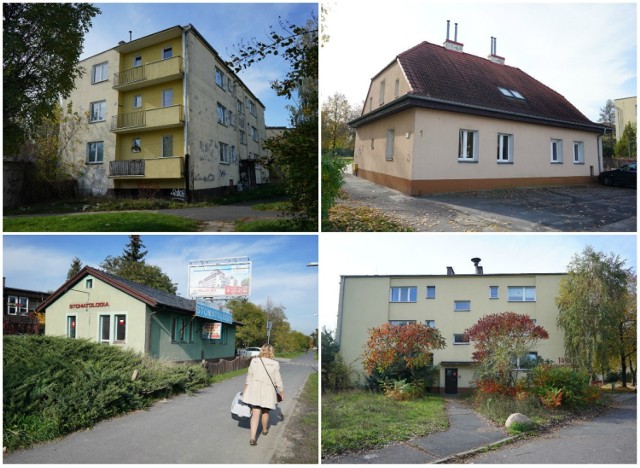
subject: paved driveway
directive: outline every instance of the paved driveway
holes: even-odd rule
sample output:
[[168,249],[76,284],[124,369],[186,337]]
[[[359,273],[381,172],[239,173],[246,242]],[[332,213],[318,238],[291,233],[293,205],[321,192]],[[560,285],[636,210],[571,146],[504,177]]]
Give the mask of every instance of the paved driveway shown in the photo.
[[631,188],[607,187],[596,185],[534,188],[470,192],[412,197],[346,173],[343,190],[350,196],[339,203],[355,206],[363,205],[378,208],[390,217],[419,231],[448,232],[511,232],[515,231],[526,232],[558,231],[579,232],[635,232],[637,225],[636,211],[637,203],[637,191]]

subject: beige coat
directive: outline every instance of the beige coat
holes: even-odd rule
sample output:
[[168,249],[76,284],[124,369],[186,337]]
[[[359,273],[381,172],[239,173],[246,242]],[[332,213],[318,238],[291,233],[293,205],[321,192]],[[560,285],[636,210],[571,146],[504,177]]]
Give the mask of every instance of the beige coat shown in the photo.
[[252,359],[248,371],[246,383],[247,387],[242,397],[244,403],[270,409],[275,409],[277,401],[275,391],[271,381],[277,386],[279,392],[284,391],[282,380],[279,369],[279,362],[272,359],[266,358],[261,359],[256,357]]

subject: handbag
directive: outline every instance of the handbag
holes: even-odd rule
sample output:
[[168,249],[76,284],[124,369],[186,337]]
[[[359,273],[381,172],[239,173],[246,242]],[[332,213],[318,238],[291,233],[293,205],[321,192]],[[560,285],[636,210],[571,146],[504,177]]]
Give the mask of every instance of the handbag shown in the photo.
[[283,399],[280,393],[274,383],[261,357],[259,357],[259,358],[262,363],[264,368],[265,368],[265,372],[266,372],[273,386],[276,393],[277,402],[281,402],[284,400]]
[[240,418],[249,418],[251,414],[251,410],[249,406],[245,404],[242,400],[242,392],[238,392],[235,396],[232,401],[231,410],[232,417],[234,415]]

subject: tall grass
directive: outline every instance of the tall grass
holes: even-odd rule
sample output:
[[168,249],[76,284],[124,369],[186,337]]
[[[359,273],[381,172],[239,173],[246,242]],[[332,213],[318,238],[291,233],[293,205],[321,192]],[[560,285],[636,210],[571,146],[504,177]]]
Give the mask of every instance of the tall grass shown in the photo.
[[157,399],[179,393],[193,391],[209,384],[209,379],[204,368],[194,365],[177,365],[148,358],[132,351],[82,340],[43,336],[4,336],[3,341],[3,445],[9,450],[25,447],[37,442],[52,439],[79,429],[89,427],[103,419],[148,406]]

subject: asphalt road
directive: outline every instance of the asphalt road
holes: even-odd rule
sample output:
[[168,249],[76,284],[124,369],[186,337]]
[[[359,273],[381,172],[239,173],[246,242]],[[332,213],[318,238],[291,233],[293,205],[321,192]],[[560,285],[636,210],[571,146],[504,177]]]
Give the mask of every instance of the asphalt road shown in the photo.
[[573,425],[535,439],[515,444],[474,457],[466,462],[471,463],[494,464],[549,464],[637,464],[637,405],[636,394],[617,395],[613,408],[594,418],[579,422]]
[[[92,429],[77,432],[51,443],[40,444],[30,449],[4,455],[2,463],[92,463],[239,463],[248,464],[269,463],[279,443],[290,415],[307,378],[318,367],[313,352],[287,362],[281,362],[281,373],[285,390],[285,401],[281,403],[277,411],[272,411],[270,419],[271,429],[267,436],[258,436],[258,446],[249,446],[250,437],[248,419],[238,421],[231,418],[230,409],[232,399],[237,392],[242,390],[245,379],[244,375],[212,385],[192,396],[184,395],[157,403],[149,409],[136,412],[99,423]],[[279,418],[280,411],[285,417],[283,422]]]
[[377,208],[392,218],[419,231],[444,232],[537,232],[553,231],[572,232],[635,232],[637,227],[636,209],[637,205],[637,191],[631,188],[602,186],[598,185],[528,188],[518,189],[456,193],[411,197],[389,188],[381,186],[349,174],[345,174],[343,189],[350,197],[338,203],[354,206],[363,205]]

